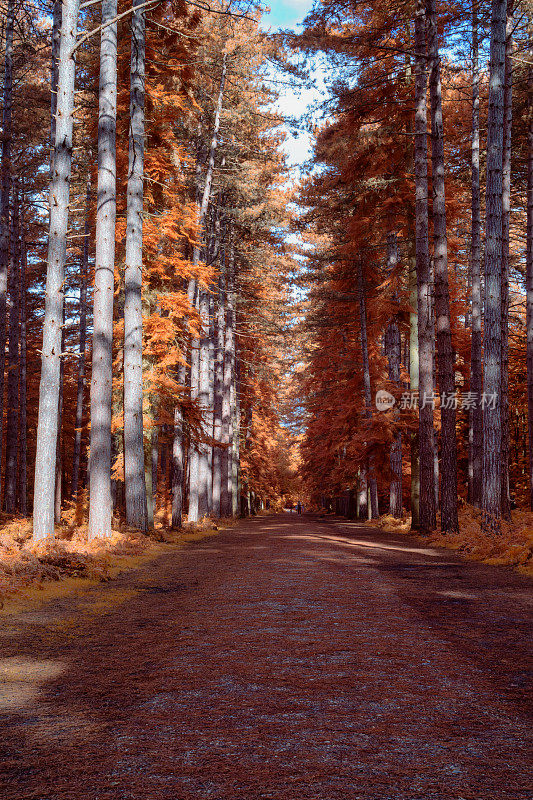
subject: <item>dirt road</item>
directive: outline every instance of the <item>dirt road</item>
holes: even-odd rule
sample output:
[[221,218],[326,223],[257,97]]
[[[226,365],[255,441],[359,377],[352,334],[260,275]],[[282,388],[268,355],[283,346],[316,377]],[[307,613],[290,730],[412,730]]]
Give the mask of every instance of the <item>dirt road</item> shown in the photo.
[[532,800],[531,761],[531,635],[533,619],[531,581],[506,570],[463,562],[447,551],[427,549],[409,537],[391,536],[355,524],[285,514],[242,522],[236,528],[164,556],[148,566],[86,591],[85,597],[56,599],[37,611],[2,617],[0,636],[0,795],[10,800],[364,800]]

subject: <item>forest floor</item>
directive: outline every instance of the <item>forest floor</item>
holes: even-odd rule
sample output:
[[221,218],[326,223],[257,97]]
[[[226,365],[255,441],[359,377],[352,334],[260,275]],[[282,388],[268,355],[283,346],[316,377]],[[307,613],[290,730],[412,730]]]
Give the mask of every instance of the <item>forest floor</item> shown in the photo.
[[531,580],[508,569],[466,562],[453,553],[428,547],[416,540],[347,521],[283,514],[242,521],[234,528],[167,553],[109,580],[28,608],[2,612],[0,671],[0,791],[5,800],[461,800],[531,800],[531,636],[533,617]]

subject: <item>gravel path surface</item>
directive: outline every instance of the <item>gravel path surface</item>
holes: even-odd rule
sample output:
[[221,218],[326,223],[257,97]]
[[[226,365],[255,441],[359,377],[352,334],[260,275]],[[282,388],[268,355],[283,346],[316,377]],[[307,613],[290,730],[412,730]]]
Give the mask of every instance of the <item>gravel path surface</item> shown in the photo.
[[149,565],[86,591],[85,596],[51,601],[37,611],[2,616],[0,635],[0,796],[8,800],[409,800],[532,800],[531,700],[532,581],[510,571],[462,561],[448,551],[429,549],[411,537],[394,536],[351,522],[285,514],[243,521],[235,528],[160,557]]

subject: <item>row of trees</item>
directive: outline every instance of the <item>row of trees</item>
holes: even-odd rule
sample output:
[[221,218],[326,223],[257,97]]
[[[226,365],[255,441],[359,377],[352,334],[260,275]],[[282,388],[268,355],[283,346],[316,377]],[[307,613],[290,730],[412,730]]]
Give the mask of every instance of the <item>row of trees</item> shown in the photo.
[[[287,451],[290,435],[281,427],[275,386],[283,367],[283,339],[287,310],[285,279],[290,263],[281,232],[287,223],[280,119],[268,110],[275,97],[265,73],[271,46],[259,28],[260,10],[234,3],[199,7],[177,0],[129,3],[103,0],[101,5],[56,0],[51,8],[22,0],[7,0],[5,11],[0,224],[0,359],[0,381],[6,374],[5,429],[4,507],[7,512],[33,513],[34,539],[52,536],[64,510],[79,521],[87,507],[90,538],[110,535],[113,515],[124,515],[129,525],[144,532],[154,525],[154,513],[178,528],[185,512],[193,523],[206,515],[231,516],[278,497],[291,477]],[[49,202],[44,201],[50,174]]]
[[328,121],[318,131],[312,173],[302,186],[303,225],[310,247],[301,279],[310,289],[304,318],[306,375],[302,382],[305,409],[304,470],[309,490],[317,501],[348,490],[357,491],[360,513],[377,517],[379,501],[400,517],[403,505],[411,508],[413,528],[435,530],[439,510],[442,531],[456,531],[461,499],[482,509],[485,530],[497,533],[502,518],[509,519],[513,502],[529,506],[533,500],[533,101],[532,8],[527,0],[474,0],[469,4],[415,0],[393,4],[321,0],[306,21],[306,30],[295,43],[310,55],[321,51],[334,72]]

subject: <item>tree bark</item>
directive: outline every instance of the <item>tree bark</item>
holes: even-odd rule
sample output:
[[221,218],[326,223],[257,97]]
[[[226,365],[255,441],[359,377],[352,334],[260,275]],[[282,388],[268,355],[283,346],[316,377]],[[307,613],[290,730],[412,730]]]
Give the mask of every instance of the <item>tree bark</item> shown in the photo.
[[6,457],[5,480],[5,509],[8,514],[14,514],[17,508],[17,467],[18,427],[12,422],[18,417],[19,399],[18,393],[19,388],[20,300],[20,212],[18,190],[15,184],[13,194],[13,205],[11,247],[12,256],[9,277],[9,334],[7,384],[7,419],[11,421],[6,430]]
[[[202,413],[206,413],[209,373],[209,335],[208,326],[209,322],[208,303],[205,291],[201,290],[200,295],[200,314],[202,322],[203,335],[192,343],[191,374],[191,396],[194,400],[193,394],[198,384],[198,397]],[[205,446],[192,443],[190,450],[189,491],[189,501],[188,520],[195,522],[205,513],[207,502],[206,486],[207,478],[207,452]],[[215,112],[212,136],[210,146],[208,163],[199,211],[199,227],[202,234],[210,201],[223,102],[227,68],[226,56],[224,53],[219,90]],[[200,256],[200,245],[196,244],[193,253],[193,265],[199,264]]]
[[35,469],[33,525],[35,541],[54,535],[54,506],[55,472],[60,384],[61,338],[64,298],[64,282],[66,255],[66,241],[69,211],[75,71],[75,58],[73,50],[75,45],[79,6],[79,0],[65,0],[63,7],[57,99],[56,133],[54,147],[54,166],[50,189],[50,228],[48,250],[45,311],[43,330],[42,361],[40,386]]
[[[359,304],[360,308],[360,332],[363,372],[364,395],[365,409],[365,416],[370,427],[372,417],[372,402],[368,347],[366,309],[365,289],[362,265],[358,258],[357,267]],[[373,456],[371,453],[368,458],[369,466],[369,482],[371,519],[379,518],[377,483],[374,471],[374,461]]]
[[485,304],[484,327],[484,395],[487,400],[483,415],[483,482],[482,501],[484,529],[490,533],[499,533],[501,514],[501,287],[502,265],[502,229],[503,213],[502,200],[503,178],[503,145],[506,23],[507,0],[492,0],[487,148],[486,211],[485,236]]
[[[402,514],[402,440],[401,433],[397,430],[391,443],[390,458],[391,480],[389,494],[389,510],[392,517],[400,518]],[[389,379],[399,386],[401,374],[401,338],[397,320],[393,319],[389,324],[386,333],[386,346],[389,369]],[[390,275],[397,268],[398,258],[397,240],[395,232],[388,235],[387,271]],[[398,422],[398,412],[395,412],[396,421]]]
[[124,440],[126,515],[128,524],[142,531],[148,530],[148,518],[144,455],[143,413],[142,336],[142,252],[143,218],[144,122],[145,78],[145,19],[143,10],[137,8],[132,15],[131,48],[130,125],[126,250],[124,324]]
[[233,380],[233,374],[235,351],[235,339],[234,284],[234,246],[232,236],[230,232],[227,277],[226,278],[226,308],[222,400],[222,434],[221,439],[224,446],[221,456],[221,516],[231,516],[233,507],[231,478],[232,462],[230,447],[233,440],[232,419],[231,389]]
[[433,209],[435,296],[435,311],[436,315],[438,380],[441,402],[441,528],[443,532],[458,532],[457,453],[455,391],[455,362],[451,334],[445,197],[444,162],[444,139],[439,52],[438,43],[436,0],[427,0],[428,48],[430,72]]
[[56,125],[57,99],[57,90],[59,75],[60,44],[62,20],[62,0],[54,0],[53,4],[52,21],[51,54],[51,72],[50,76],[51,92],[51,117],[50,136],[51,148],[50,161],[51,173],[53,170],[53,162]]
[[27,392],[27,334],[26,303],[27,257],[25,238],[25,212],[24,195],[22,192],[21,215],[21,225],[20,246],[21,250],[20,271],[20,355],[19,396],[20,400],[19,409],[19,459],[18,482],[19,510],[23,517],[27,516]]
[[509,318],[509,269],[510,235],[511,175],[512,113],[512,84],[513,80],[512,67],[513,32],[513,0],[508,0],[506,30],[504,109],[503,153],[502,162],[502,250],[501,301],[501,450],[501,499],[503,519],[511,521],[509,475],[509,410],[508,406],[509,360],[508,332]]
[[[115,231],[116,209],[116,126],[117,104],[117,23],[111,23],[101,33],[98,141],[98,166],[95,275],[94,279],[92,373],[90,399],[91,414],[89,538],[103,538],[111,535],[112,514],[111,457],[113,303],[114,295]],[[102,24],[106,24],[117,15],[117,0],[102,0]]]
[[416,238],[416,259],[418,310],[419,390],[419,453],[420,475],[420,515],[419,526],[424,531],[433,531],[436,526],[434,454],[433,405],[432,401],[434,388],[433,359],[433,347],[434,329],[431,308],[431,283],[428,236],[428,190],[427,167],[427,114],[426,99],[427,83],[424,0],[417,0],[415,23],[415,182],[416,199],[415,214]]
[[78,493],[81,453],[85,381],[86,359],[87,311],[87,282],[89,262],[89,238],[90,228],[89,224],[90,202],[90,176],[87,181],[83,251],[80,275],[80,302],[79,343],[76,406],[75,431],[73,457],[72,480],[71,484],[70,497],[76,499]]
[[[214,382],[214,415],[213,438],[217,441],[221,441],[222,435],[222,420],[224,365],[224,329],[225,321],[224,298],[224,278],[222,268],[219,274],[219,290],[215,312],[215,359]],[[222,458],[223,452],[220,447],[214,447],[213,452],[213,514],[216,518],[221,516],[221,492],[222,470]]]
[[[530,507],[533,512],[533,66],[529,65],[528,70],[529,110],[527,161],[527,217],[526,240],[526,318],[527,340],[527,384],[528,408],[529,475]],[[533,47],[530,51],[530,59],[533,63]]]
[[470,261],[471,273],[471,377],[470,388],[475,400],[470,412],[471,442],[469,472],[469,488],[470,502],[478,509],[481,505],[483,435],[483,412],[481,401],[483,386],[482,361],[482,319],[481,284],[481,208],[480,185],[480,125],[478,12],[478,0],[474,0],[472,10],[472,51],[473,55],[472,118],[471,181],[471,257]]
[[[178,404],[175,408],[174,413],[174,425],[172,447],[171,478],[172,486],[172,504],[171,525],[172,529],[176,530],[182,528],[183,496],[184,440],[183,433],[183,415],[181,405]],[[183,374],[183,381],[182,386],[186,382]]]
[[13,40],[15,5],[14,0],[9,0],[6,11],[5,26],[5,51],[3,97],[2,126],[2,151],[0,165],[0,488],[1,486],[2,460],[2,443],[3,423],[5,354],[7,319],[6,309],[7,301],[7,288],[10,252],[10,209],[11,175],[12,119],[13,91]]
[[[412,396],[418,396],[419,384],[418,313],[416,258],[409,258],[409,273],[408,277],[410,304],[411,308],[410,315],[410,323],[408,349],[409,385]],[[411,518],[411,529],[418,530],[420,523],[420,474],[419,451],[419,435],[416,431],[410,435],[411,465],[411,489],[410,496]]]

